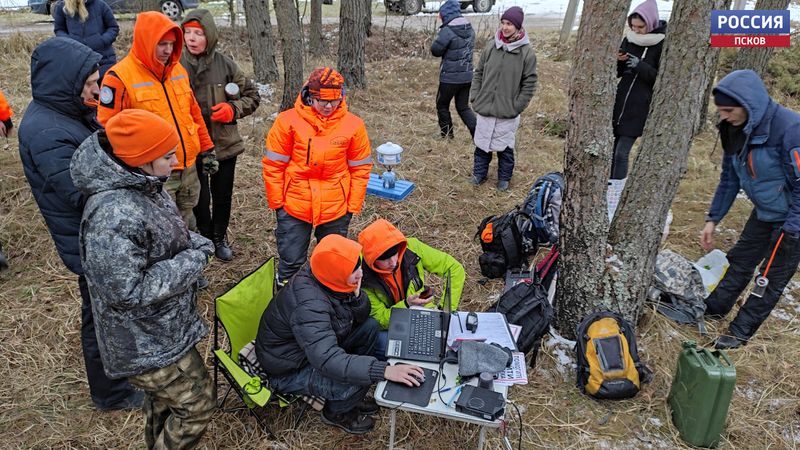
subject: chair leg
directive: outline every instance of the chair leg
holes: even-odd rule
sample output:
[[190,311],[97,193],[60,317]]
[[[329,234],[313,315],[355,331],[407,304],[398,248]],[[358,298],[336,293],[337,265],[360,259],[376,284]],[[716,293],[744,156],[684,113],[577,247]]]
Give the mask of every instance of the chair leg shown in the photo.
[[271,440],[276,440],[276,437],[264,420],[264,419],[260,417],[258,413],[251,409],[248,410],[252,416],[253,415],[259,425],[268,436]]
[[293,429],[297,429],[297,427],[301,421],[306,412],[310,406],[307,402],[303,401],[302,403],[301,409],[294,421],[293,424]]
[[220,409],[223,409],[225,403],[229,395],[233,388],[233,386],[229,385],[227,390],[222,400],[218,405],[219,410]]

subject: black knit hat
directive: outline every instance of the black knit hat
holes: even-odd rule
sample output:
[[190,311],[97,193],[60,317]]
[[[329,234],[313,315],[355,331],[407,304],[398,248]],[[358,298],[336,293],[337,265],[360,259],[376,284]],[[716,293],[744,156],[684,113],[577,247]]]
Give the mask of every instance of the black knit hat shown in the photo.
[[741,103],[732,97],[716,89],[713,92],[715,106],[739,107],[743,107]]
[[387,260],[394,256],[394,255],[398,254],[400,244],[398,244],[388,249],[377,258],[377,260]]

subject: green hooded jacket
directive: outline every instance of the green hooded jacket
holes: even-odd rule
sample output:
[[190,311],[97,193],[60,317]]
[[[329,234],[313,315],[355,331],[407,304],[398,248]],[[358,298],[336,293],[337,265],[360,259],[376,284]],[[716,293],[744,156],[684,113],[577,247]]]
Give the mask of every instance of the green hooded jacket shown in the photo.
[[[191,21],[198,21],[203,28],[207,41],[206,51],[200,55],[193,55],[186,49],[182,52],[181,63],[188,72],[193,92],[202,110],[203,117],[215,147],[218,160],[228,159],[238,155],[244,151],[244,144],[238,131],[237,120],[253,113],[259,105],[260,99],[258,91],[251,79],[247,78],[237,64],[229,57],[215,51],[218,38],[218,32],[211,13],[204,9],[197,9],[188,13],[182,22],[182,26]],[[226,101],[234,108],[234,120],[230,123],[211,122],[212,106]],[[225,85],[232,82],[237,83],[240,91],[238,98],[227,98],[224,89]]]

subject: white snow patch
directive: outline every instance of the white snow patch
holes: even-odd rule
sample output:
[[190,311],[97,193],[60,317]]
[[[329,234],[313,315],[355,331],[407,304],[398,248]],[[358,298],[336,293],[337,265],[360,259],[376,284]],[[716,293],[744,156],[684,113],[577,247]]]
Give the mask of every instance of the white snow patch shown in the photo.
[[784,321],[791,321],[794,317],[784,310],[780,309],[777,309],[773,310],[772,315],[778,319]]
[[255,83],[259,93],[260,97],[268,99],[272,97],[274,93],[274,89],[273,85],[269,84]]
[[545,342],[545,347],[551,349],[551,353],[557,358],[557,370],[564,376],[570,376],[573,372],[574,368],[576,365],[572,355],[573,355],[574,349],[576,342],[567,339],[559,335],[556,330],[551,327],[550,331],[550,335]]
[[647,420],[651,423],[651,424],[657,427],[661,427],[662,426],[662,422],[659,418],[653,417],[652,417]]

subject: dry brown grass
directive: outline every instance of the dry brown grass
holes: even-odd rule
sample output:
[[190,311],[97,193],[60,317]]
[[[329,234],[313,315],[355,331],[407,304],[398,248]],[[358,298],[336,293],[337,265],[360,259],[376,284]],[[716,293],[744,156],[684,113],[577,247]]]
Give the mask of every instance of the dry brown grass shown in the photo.
[[[519,138],[516,174],[510,192],[497,193],[492,173],[488,184],[476,188],[469,184],[473,148],[464,127],[458,122],[454,142],[439,141],[434,107],[438,60],[427,57],[427,32],[385,40],[378,28],[370,43],[369,90],[350,92],[351,109],[365,119],[374,146],[386,141],[398,142],[407,150],[399,175],[417,182],[417,190],[402,204],[368,197],[362,214],[353,220],[353,236],[376,217],[385,217],[407,233],[450,252],[465,264],[468,275],[463,304],[468,309],[483,309],[502,287],[498,280],[479,285],[478,247],[473,238],[477,222],[488,214],[508,209],[521,200],[537,175],[562,168],[563,140],[543,132],[543,118],[556,121],[566,116],[568,62],[553,62],[555,35],[533,34],[539,58],[540,87],[532,104],[523,115]],[[0,274],[0,333],[4,347],[0,355],[0,439],[5,448],[143,448],[141,413],[98,413],[92,408],[84,375],[79,338],[79,295],[74,278],[61,264],[24,178],[14,138],[0,152],[0,239],[11,260],[11,270]],[[685,448],[670,421],[666,399],[681,341],[689,337],[707,345],[712,338],[700,338],[693,328],[678,326],[648,310],[639,328],[642,357],[655,372],[655,381],[633,400],[600,403],[582,396],[574,386],[574,375],[556,357],[559,347],[543,348],[529,385],[511,388],[511,398],[523,412],[523,448]],[[731,353],[738,370],[738,383],[721,448],[795,448],[800,446],[800,399],[798,302],[784,299],[750,346]],[[248,147],[238,164],[231,235],[237,258],[227,265],[215,260],[206,272],[212,286],[199,297],[202,313],[212,321],[212,299],[275,253],[274,216],[266,207],[259,167],[263,141],[280,98],[267,98],[256,115],[239,123]],[[207,448],[315,448],[384,449],[388,439],[388,413],[384,412],[374,433],[356,438],[322,425],[317,414],[312,413],[294,430],[291,415],[273,408],[264,413],[278,439],[271,443],[245,412],[217,412],[202,445]],[[667,245],[693,259],[702,253],[696,239],[718,175],[719,149],[711,156],[715,136],[707,132],[697,139],[673,209],[675,218]],[[398,448],[471,448],[477,439],[478,428],[400,412],[398,416]],[[2,86],[20,118],[30,97],[28,67],[30,50],[46,36],[11,36],[0,40],[0,62],[3,68]],[[749,209],[741,200],[724,222],[720,245],[726,249],[733,243]],[[251,70],[248,52],[226,31],[222,39],[222,51],[232,52],[247,72]],[[511,439],[516,444],[518,425],[515,414],[509,414]],[[336,64],[332,56],[307,63],[307,71],[316,64]],[[210,337],[199,345],[210,366]],[[489,433],[489,448],[500,448],[499,433]],[[117,43],[122,54],[131,40],[127,31]],[[711,324],[713,332],[724,324]]]

